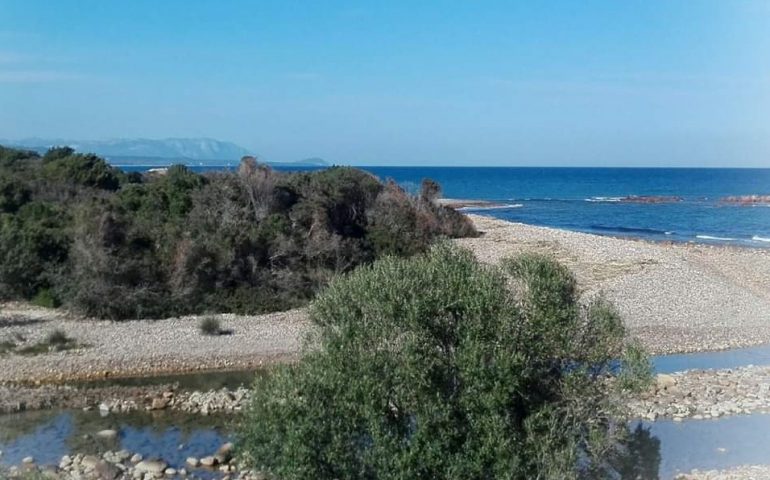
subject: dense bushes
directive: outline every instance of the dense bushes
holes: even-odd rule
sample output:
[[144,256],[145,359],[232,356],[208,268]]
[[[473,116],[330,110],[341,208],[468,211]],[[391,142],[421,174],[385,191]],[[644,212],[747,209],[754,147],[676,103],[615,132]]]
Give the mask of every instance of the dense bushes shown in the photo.
[[113,319],[160,316],[208,311],[261,312],[302,305],[333,275],[387,254],[410,255],[425,250],[436,238],[475,235],[472,224],[461,214],[432,202],[439,186],[427,181],[422,196],[408,196],[396,184],[384,184],[366,172],[350,168],[333,168],[311,172],[281,174],[247,156],[237,172],[199,175],[182,166],[174,166],[161,173],[141,175],[126,174],[93,155],[81,155],[66,147],[52,149],[43,156],[0,147],[0,295],[7,298],[37,298],[48,306],[61,303],[84,314]]
[[[616,406],[625,389],[641,388],[650,377],[644,354],[626,343],[622,322],[610,305],[600,299],[581,309],[573,276],[562,267],[543,257],[521,257],[499,269],[479,265],[467,251],[440,244],[428,253],[409,259],[385,258],[334,281],[313,303],[312,318],[320,330],[300,364],[281,368],[274,374],[257,379],[250,408],[241,428],[240,444],[244,461],[281,479],[455,479],[608,478],[606,457],[613,450]],[[623,381],[609,380],[619,372]],[[634,361],[617,363],[624,356]]]

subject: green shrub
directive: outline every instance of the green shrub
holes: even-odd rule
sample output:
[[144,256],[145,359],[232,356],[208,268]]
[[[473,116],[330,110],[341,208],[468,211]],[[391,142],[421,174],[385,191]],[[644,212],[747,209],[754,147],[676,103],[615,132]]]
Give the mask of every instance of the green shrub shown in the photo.
[[199,325],[199,329],[202,334],[207,335],[213,336],[218,335],[222,332],[221,325],[220,321],[216,317],[208,316],[201,319]]
[[[314,302],[310,313],[318,330],[299,364],[278,369],[276,373],[256,380],[251,405],[239,432],[243,461],[280,479],[382,479],[431,478],[462,479],[597,478],[609,475],[604,457],[613,448],[615,427],[613,422],[624,387],[649,379],[648,369],[622,364],[631,383],[606,381],[618,372],[616,359],[624,356],[627,344],[621,320],[605,301],[594,302],[586,310],[578,307],[574,278],[560,265],[541,257],[527,257],[510,262],[505,270],[479,264],[468,251],[441,244],[428,253],[407,259],[387,258],[361,268],[331,283]],[[646,365],[645,356],[634,359]]]
[[58,299],[49,288],[41,288],[30,301],[34,305],[46,308],[54,308],[59,307],[60,303]]
[[67,336],[65,332],[60,329],[56,329],[49,333],[46,337],[46,343],[51,346],[57,348],[63,347],[72,342],[73,340]]
[[163,174],[130,177],[94,155],[76,153],[69,147],[52,148],[41,159],[36,153],[0,148],[0,298],[28,299],[49,306],[59,303],[88,316],[111,319],[148,318],[213,311],[259,313],[305,305],[330,278],[385,255],[409,256],[426,250],[436,239],[476,234],[466,217],[431,201],[440,191],[436,183],[426,182],[422,197],[408,195],[394,184],[384,185],[368,172],[339,167],[310,172],[279,173],[246,157],[239,171],[200,175],[181,165],[172,166]]

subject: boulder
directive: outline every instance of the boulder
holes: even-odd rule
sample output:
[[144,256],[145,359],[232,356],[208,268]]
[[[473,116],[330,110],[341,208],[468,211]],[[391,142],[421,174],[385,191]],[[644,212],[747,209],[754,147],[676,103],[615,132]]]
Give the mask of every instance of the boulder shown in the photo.
[[658,390],[664,390],[671,387],[675,386],[677,382],[673,376],[666,374],[658,374],[656,377],[656,386]]
[[231,442],[227,442],[220,447],[216,452],[215,457],[218,463],[227,463],[232,459],[232,455],[233,445]]
[[150,410],[160,410],[165,409],[168,405],[169,401],[167,398],[159,397],[155,397],[157,398],[153,398],[151,403]]
[[143,460],[136,464],[135,469],[137,471],[144,473],[158,474],[164,472],[168,466],[165,461],[159,460],[147,459],[149,460]]
[[119,477],[123,472],[115,466],[101,459],[96,465],[94,470],[100,480],[113,480]]
[[101,460],[97,457],[93,455],[85,455],[80,462],[80,464],[83,468],[90,469],[95,469]]

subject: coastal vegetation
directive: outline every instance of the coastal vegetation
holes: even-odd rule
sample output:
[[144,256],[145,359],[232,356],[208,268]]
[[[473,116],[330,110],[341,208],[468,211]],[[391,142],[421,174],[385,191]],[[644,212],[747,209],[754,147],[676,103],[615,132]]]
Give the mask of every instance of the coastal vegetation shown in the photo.
[[0,147],[0,298],[25,299],[46,307],[64,306],[83,315],[112,319],[146,318],[216,311],[255,313],[286,309],[304,304],[335,275],[387,255],[409,256],[424,251],[438,238],[476,235],[472,222],[458,212],[434,203],[440,187],[433,182],[426,182],[421,195],[409,195],[393,182],[385,183],[358,169],[337,167],[309,172],[279,173],[246,156],[237,171],[199,175],[178,164],[162,172],[144,174],[123,172],[94,155],[76,153],[68,147],[53,148],[44,154]]
[[581,308],[575,278],[566,268],[543,256],[527,255],[508,260],[498,267],[481,265],[469,251],[441,243],[426,253],[407,259],[389,257],[360,268],[332,282],[311,305],[311,317],[318,330],[299,364],[277,367],[272,375],[257,379],[239,437],[242,456],[249,465],[282,479],[497,478],[609,478],[619,433],[625,431],[615,421],[625,394],[646,388],[650,379],[649,365],[642,350],[627,339],[623,323],[611,304],[600,298]]

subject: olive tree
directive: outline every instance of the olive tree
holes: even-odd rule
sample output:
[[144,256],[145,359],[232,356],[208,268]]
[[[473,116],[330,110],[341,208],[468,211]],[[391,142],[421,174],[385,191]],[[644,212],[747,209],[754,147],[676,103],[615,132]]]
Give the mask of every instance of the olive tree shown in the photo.
[[482,265],[467,251],[444,244],[412,259],[385,258],[335,280],[313,303],[311,317],[317,328],[300,363],[283,367],[256,381],[252,402],[239,430],[241,454],[245,462],[278,479],[405,479],[590,478],[607,473],[606,455],[613,449],[620,401],[625,391],[641,387],[650,377],[645,355],[626,339],[622,322],[612,306],[600,299],[581,307],[575,279],[567,269],[544,257],[526,256],[505,262],[501,268]]

